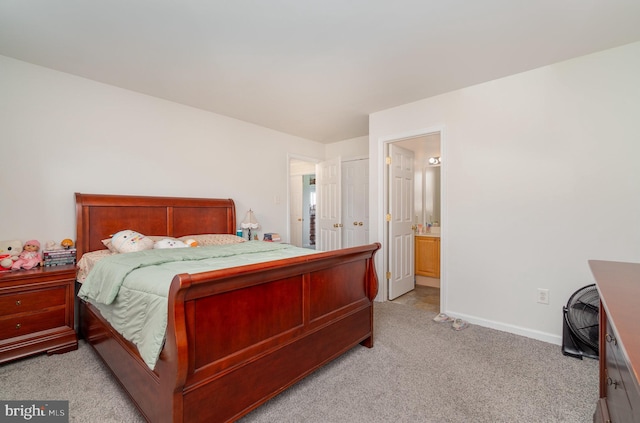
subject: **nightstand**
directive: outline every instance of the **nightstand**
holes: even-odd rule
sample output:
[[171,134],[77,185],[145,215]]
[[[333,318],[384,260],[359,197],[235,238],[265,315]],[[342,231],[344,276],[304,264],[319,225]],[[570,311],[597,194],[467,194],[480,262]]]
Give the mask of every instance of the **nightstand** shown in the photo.
[[39,267],[35,269],[4,272],[0,273],[0,363],[44,352],[50,354],[67,352],[79,348],[74,325],[74,286],[76,271],[74,265],[51,267]]

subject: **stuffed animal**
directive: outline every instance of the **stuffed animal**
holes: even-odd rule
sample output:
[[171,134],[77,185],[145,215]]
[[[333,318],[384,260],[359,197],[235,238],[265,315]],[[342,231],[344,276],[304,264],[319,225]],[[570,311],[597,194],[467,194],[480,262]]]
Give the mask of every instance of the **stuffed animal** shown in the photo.
[[193,239],[189,238],[191,239],[187,239],[183,242],[189,247],[198,247],[199,245],[197,241],[198,240]]
[[153,240],[133,230],[123,230],[113,235],[111,239],[111,244],[118,253],[127,253],[152,249],[154,244]]
[[173,239],[162,239],[154,243],[153,249],[157,249],[180,248],[185,248],[190,246],[186,244],[186,243],[179,240]]
[[40,245],[39,241],[35,240],[30,240],[25,242],[22,253],[19,256],[18,260],[15,261],[11,267],[12,270],[25,269],[31,269],[40,265],[42,261],[39,251],[40,249]]
[[68,249],[74,246],[74,242],[70,239],[63,239],[60,244],[64,249]]
[[45,247],[45,251],[55,251],[60,250],[63,248],[60,244],[55,241],[51,240],[50,240],[46,242]]
[[0,270],[10,270],[13,264],[19,257],[23,250],[22,243],[20,240],[9,240],[5,241],[0,241]]

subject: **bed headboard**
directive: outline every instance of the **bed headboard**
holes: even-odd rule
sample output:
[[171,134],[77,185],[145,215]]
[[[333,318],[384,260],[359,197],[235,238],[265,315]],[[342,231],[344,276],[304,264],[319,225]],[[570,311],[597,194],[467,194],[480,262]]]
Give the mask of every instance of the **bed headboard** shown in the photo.
[[77,258],[80,259],[83,253],[105,248],[101,241],[120,230],[131,229],[146,235],[164,235],[178,237],[186,235],[211,233],[226,234],[236,234],[236,220],[235,205],[232,199],[218,199],[142,196],[90,194],[75,193],[77,230],[76,234]]

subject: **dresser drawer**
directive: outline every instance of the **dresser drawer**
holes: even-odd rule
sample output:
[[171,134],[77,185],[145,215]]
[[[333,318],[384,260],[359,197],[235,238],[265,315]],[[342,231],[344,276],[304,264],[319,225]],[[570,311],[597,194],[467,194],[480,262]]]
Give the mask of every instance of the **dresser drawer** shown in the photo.
[[609,411],[612,422],[635,422],[633,409],[640,399],[634,388],[633,379],[617,337],[609,321],[607,320],[605,338],[605,353],[606,361],[605,368],[606,394]]
[[47,308],[63,305],[66,303],[67,288],[63,286],[32,291],[28,291],[0,296],[0,317],[5,316],[28,312],[37,311]]
[[50,329],[61,327],[66,325],[66,311],[64,307],[59,307],[61,308],[37,313],[17,315],[6,318],[0,319],[0,340],[4,340]]
[[607,359],[607,366],[605,372],[605,374],[607,385],[606,399],[609,410],[610,417],[612,422],[631,422],[631,406],[624,383],[620,375],[619,370],[615,361]]

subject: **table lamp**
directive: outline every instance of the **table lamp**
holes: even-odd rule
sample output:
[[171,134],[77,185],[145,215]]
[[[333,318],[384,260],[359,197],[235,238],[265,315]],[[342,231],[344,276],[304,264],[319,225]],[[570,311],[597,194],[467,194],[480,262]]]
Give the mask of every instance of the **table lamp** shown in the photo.
[[242,229],[248,229],[248,239],[252,241],[251,229],[255,229],[259,228],[260,225],[255,216],[254,212],[250,209],[247,213],[244,219],[241,224]]

